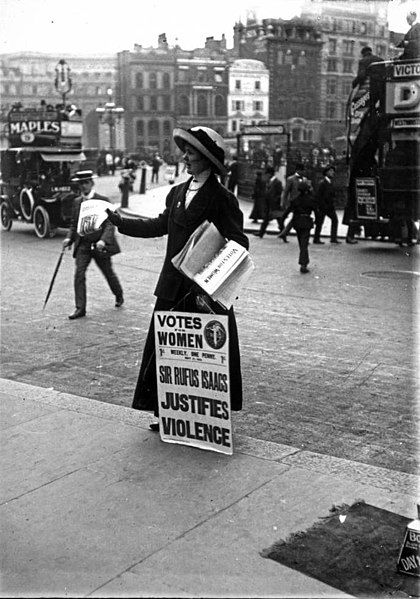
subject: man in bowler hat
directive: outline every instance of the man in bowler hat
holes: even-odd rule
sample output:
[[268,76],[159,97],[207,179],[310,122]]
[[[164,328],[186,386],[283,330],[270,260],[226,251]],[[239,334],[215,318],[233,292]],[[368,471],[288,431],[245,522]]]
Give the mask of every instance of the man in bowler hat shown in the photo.
[[328,165],[323,171],[324,177],[319,186],[316,195],[316,218],[313,244],[323,244],[320,238],[322,228],[326,215],[331,221],[331,225],[330,242],[336,244],[340,243],[337,238],[338,224],[338,218],[336,212],[334,203],[335,199],[335,190],[332,181],[335,175],[335,167],[332,165]]
[[68,318],[72,320],[86,316],[86,272],[92,257],[105,277],[111,290],[115,297],[115,306],[120,307],[124,303],[122,286],[112,267],[111,256],[121,252],[115,237],[115,229],[108,219],[103,224],[100,229],[82,236],[78,234],[77,229],[81,204],[86,200],[94,199],[110,202],[108,198],[94,192],[94,176],[92,170],[84,170],[76,173],[72,181],[78,184],[81,192],[74,203],[70,228],[63,242],[63,249],[73,245],[73,256],[75,260],[75,269],[74,284],[76,309]]

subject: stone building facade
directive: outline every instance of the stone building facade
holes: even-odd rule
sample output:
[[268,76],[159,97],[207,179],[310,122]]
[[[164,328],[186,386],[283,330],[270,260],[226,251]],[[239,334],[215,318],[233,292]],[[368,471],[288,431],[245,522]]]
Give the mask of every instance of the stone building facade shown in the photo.
[[176,63],[175,90],[175,112],[177,124],[182,127],[188,128],[198,124],[212,128],[225,137],[227,130],[227,100],[229,88],[229,62],[226,47],[226,41],[224,37],[220,40],[216,40],[212,37],[207,37],[204,47],[189,51],[177,50]]
[[108,98],[107,89],[115,88],[116,76],[116,63],[114,55],[101,56],[95,55],[82,57],[75,55],[67,55],[59,56],[48,54],[25,52],[0,55],[0,88],[2,119],[14,103],[21,102],[24,107],[38,107],[42,99],[54,106],[62,101],[62,96],[55,88],[56,67],[60,59],[65,60],[70,69],[70,74],[72,81],[72,89],[66,96],[66,102],[73,103],[82,109],[84,124],[84,132],[83,143],[84,147],[98,147],[98,118],[95,112],[96,107],[106,102]]
[[318,120],[321,111],[319,94],[321,57],[322,44],[319,32],[312,22],[297,18],[289,20],[277,19],[264,19],[260,21],[248,19],[246,24],[236,23],[234,29],[234,51],[241,58],[250,58],[262,61],[269,71],[269,121],[285,124],[298,117],[298,126],[294,126],[292,142],[316,142],[320,128]]
[[236,59],[230,64],[229,71],[229,91],[227,107],[228,113],[227,136],[235,135],[239,132],[242,125],[255,125],[269,120],[269,72],[264,63],[258,60],[248,59]]
[[361,57],[360,50],[365,46],[370,46],[375,54],[385,59],[389,58],[389,42],[390,36],[387,23],[387,0],[355,0],[351,2],[340,0],[308,0],[302,8],[302,18],[316,24],[322,43],[318,93],[319,97],[319,117],[322,122],[322,140],[334,142],[337,137],[345,135],[346,107],[352,87],[352,81],[357,73],[358,61]]
[[169,47],[165,35],[160,35],[157,48],[150,47],[144,48],[140,45],[136,44],[133,51],[124,51],[117,54],[117,99],[125,109],[125,127],[126,151],[148,156],[156,152],[163,154],[172,154],[174,150],[172,139],[172,131],[175,123],[174,110],[175,50]]

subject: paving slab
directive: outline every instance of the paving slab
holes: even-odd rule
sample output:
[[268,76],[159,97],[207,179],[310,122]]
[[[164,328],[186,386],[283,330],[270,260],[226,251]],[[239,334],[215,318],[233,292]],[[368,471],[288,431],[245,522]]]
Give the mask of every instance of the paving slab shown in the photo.
[[[263,557],[260,552],[291,533],[306,529],[329,512],[331,506],[361,500],[410,518],[415,516],[418,477],[407,478],[401,488],[386,469],[371,468],[363,480],[363,465],[317,455],[294,448],[238,436],[233,457],[185,446],[162,443],[158,435],[147,429],[148,419],[133,410],[47,389],[37,388],[14,381],[0,380],[2,403],[11,416],[1,438],[2,450],[3,499],[0,504],[2,535],[2,597],[83,597],[341,597],[340,590]],[[391,484],[381,481],[389,476]]]
[[[156,590],[163,595],[169,588],[176,597],[303,597],[308,596],[308,577],[270,560],[261,558],[260,552],[275,542],[288,537],[291,533],[307,529],[322,516],[327,516],[332,505],[350,504],[363,498],[369,503],[377,501],[377,489],[364,485],[351,486],[345,478],[340,479],[296,468],[278,474],[275,478],[245,496],[230,507],[221,511],[179,539],[148,557],[124,574],[93,593],[93,597],[117,596],[119,592],[129,596],[148,597]],[[347,596],[343,592],[315,579],[310,579],[310,597],[336,597]],[[392,502],[393,510],[406,512],[408,507],[405,496],[395,493],[386,503],[388,510]]]

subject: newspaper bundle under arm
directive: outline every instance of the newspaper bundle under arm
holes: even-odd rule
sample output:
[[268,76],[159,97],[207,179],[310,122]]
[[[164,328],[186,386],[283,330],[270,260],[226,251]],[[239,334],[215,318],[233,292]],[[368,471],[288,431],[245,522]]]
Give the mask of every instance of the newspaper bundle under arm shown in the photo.
[[96,231],[100,230],[102,225],[108,216],[106,209],[110,207],[110,203],[104,200],[92,199],[81,202],[78,222],[77,227],[77,232],[80,236],[84,236]]
[[181,251],[171,260],[175,267],[195,282],[214,300],[218,302],[226,308],[230,308],[237,295],[239,290],[254,269],[254,265],[247,250],[243,246],[232,240],[227,241],[220,233],[213,223],[205,221],[193,233]]

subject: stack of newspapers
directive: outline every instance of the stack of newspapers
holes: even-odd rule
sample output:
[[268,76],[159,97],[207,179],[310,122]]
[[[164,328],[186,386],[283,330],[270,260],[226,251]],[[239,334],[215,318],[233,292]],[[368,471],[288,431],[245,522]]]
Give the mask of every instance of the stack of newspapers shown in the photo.
[[254,265],[248,252],[243,246],[232,240],[226,240],[220,233],[214,224],[204,221],[193,233],[181,251],[172,260],[173,265],[181,272],[194,281],[213,299],[226,308],[230,308],[237,297],[240,288],[253,271]]

